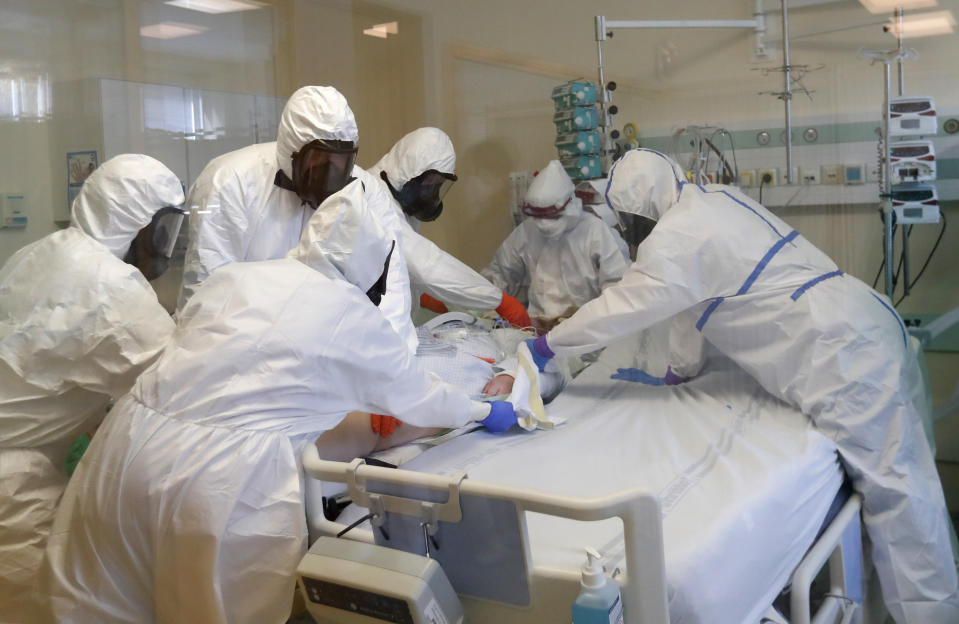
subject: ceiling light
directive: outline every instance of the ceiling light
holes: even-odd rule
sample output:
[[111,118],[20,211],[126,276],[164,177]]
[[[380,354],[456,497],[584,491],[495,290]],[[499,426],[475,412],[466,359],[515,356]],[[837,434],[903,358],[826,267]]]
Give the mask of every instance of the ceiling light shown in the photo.
[[937,0],[858,0],[866,9],[872,13],[889,13],[894,12],[899,6],[904,10],[908,10],[931,7],[937,5]]
[[266,6],[265,3],[255,0],[167,0],[165,4],[178,7],[210,14],[217,14],[250,10],[258,9]]
[[[956,22],[950,10],[943,10],[904,16],[902,23],[902,38],[911,38],[947,34],[952,33]],[[899,37],[899,26],[897,20],[893,19],[886,27],[886,30],[894,35]]]
[[163,22],[157,24],[142,26],[140,29],[141,36],[150,38],[163,39],[171,39],[203,33],[209,28],[195,25],[173,22]]
[[398,34],[398,22],[388,22],[390,23],[377,24],[367,29],[363,29],[363,34],[370,36],[381,38],[386,38],[391,34],[393,35]]

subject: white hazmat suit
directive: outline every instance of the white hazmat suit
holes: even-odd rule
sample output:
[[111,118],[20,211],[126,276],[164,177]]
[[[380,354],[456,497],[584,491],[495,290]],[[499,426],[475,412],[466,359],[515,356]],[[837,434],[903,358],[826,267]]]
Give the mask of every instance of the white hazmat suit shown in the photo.
[[295,583],[295,569],[306,548],[307,534],[299,463],[302,449],[354,410],[396,415],[412,425],[457,427],[485,417],[491,410],[421,370],[407,347],[364,293],[379,277],[392,244],[366,206],[360,183],[355,181],[326,200],[312,216],[298,246],[284,259],[224,266],[206,280],[183,310],[172,344],[110,413],[69,485],[50,538],[42,585],[58,623],[282,624],[289,614]]
[[[296,245],[313,212],[295,193],[273,184],[279,169],[292,179],[292,154],[314,139],[358,142],[358,133],[354,116],[344,97],[333,87],[306,86],[296,91],[287,102],[280,120],[276,142],[253,145],[228,153],[213,160],[206,166],[189,191],[187,205],[190,210],[190,238],[185,259],[183,281],[177,309],[181,312],[194,291],[217,268],[227,263],[281,258]],[[411,300],[408,271],[402,254],[393,254],[388,275],[388,291],[380,306],[381,312],[412,349],[416,348],[416,334],[410,318]],[[363,182],[369,208],[388,232],[400,231],[402,219],[393,212],[389,193],[382,184],[359,167],[355,167],[352,175]]]
[[954,624],[959,621],[956,569],[950,544],[950,529],[942,490],[917,409],[908,389],[917,387],[918,367],[903,323],[891,306],[861,281],[842,273],[830,259],[769,211],[734,190],[686,183],[676,165],[656,151],[636,150],[627,153],[611,170],[606,199],[614,209],[638,214],[659,222],[638,248],[636,261],[624,278],[545,336],[548,348],[560,354],[585,353],[679,313],[693,320],[702,336],[747,371],[770,393],[801,409],[823,433],[835,440],[853,485],[864,497],[863,516],[887,607],[898,624]]
[[597,296],[608,286],[618,281],[629,267],[611,230],[597,217],[583,212],[581,200],[574,195],[574,185],[558,161],[553,160],[535,177],[527,192],[525,203],[538,208],[566,205],[561,217],[555,219],[528,217],[510,234],[497,251],[492,261],[481,273],[497,286],[512,295],[528,284],[529,312],[532,317],[555,318],[564,316]]
[[[413,305],[418,305],[419,293],[424,292],[444,303],[467,309],[500,311],[513,325],[528,325],[528,318],[515,318],[514,310],[524,317],[517,304],[506,303],[503,291],[470,267],[444,251],[431,241],[419,234],[419,221],[406,215],[398,202],[394,198],[391,205],[402,223],[401,244],[414,292]],[[431,127],[424,127],[413,131],[403,137],[369,170],[369,174],[379,179],[385,175],[394,189],[399,189],[428,170],[450,175],[455,174],[456,155],[451,141],[444,131]]]
[[73,204],[71,226],[47,236],[17,251],[0,270],[0,623],[37,622],[34,588],[46,540],[67,476],[64,464],[68,449],[78,434],[99,424],[110,401],[128,391],[139,373],[155,359],[168,342],[175,325],[140,272],[122,260],[135,236],[161,208],[183,204],[182,186],[176,176],[158,161],[143,155],[120,155],[108,161],[90,175]]

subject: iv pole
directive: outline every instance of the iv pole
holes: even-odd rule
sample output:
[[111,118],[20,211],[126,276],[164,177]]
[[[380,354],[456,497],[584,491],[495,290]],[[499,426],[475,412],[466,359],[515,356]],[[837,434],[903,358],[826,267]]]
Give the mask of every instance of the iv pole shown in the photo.
[[[609,20],[604,16],[595,16],[595,33],[597,44],[599,85],[602,96],[599,100],[601,125],[603,126],[603,155],[607,156],[612,153],[611,144],[611,136],[608,130],[612,125],[612,115],[616,112],[615,107],[610,106],[610,92],[615,86],[607,87],[604,74],[602,43],[613,36],[612,29],[673,28],[750,28],[755,30],[755,49],[759,55],[765,55],[765,44],[764,39],[766,32],[765,14],[763,10],[763,0],[756,0],[755,11],[752,20],[661,20],[649,21],[627,20]],[[780,0],[782,13],[784,90],[780,96],[784,103],[786,155],[786,179],[788,184],[793,184],[792,149],[792,123],[791,119],[792,79],[789,55],[788,14],[788,0]]]

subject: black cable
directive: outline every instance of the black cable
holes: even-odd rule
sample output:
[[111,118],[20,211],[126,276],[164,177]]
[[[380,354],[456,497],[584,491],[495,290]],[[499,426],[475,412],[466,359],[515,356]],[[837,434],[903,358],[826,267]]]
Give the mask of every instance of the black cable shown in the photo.
[[345,528],[336,535],[337,539],[341,537],[351,530],[355,528],[364,522],[371,519],[376,514],[369,513],[362,517]]
[[[901,251],[899,262],[893,277],[893,293],[897,285],[905,262],[907,245],[903,245]],[[907,238],[911,235],[911,231],[913,226],[909,225],[910,226],[904,226],[904,237]]]
[[763,198],[762,200],[763,194],[763,187],[765,183],[765,179],[766,177],[767,176],[763,175],[761,177],[761,181],[759,189],[759,204],[761,204],[762,206]]
[[872,288],[875,289],[882,274],[885,267],[885,257],[881,263],[878,271],[874,280],[872,284]]
[[[885,267],[885,260],[886,262],[885,251],[883,253],[883,258],[876,276],[872,284],[872,288],[875,289],[882,274]],[[894,222],[892,228],[891,234],[894,240],[895,235],[897,230],[898,224]],[[882,216],[882,212],[880,210],[881,219],[884,224],[884,216]]]
[[[720,163],[725,171],[724,172],[727,178],[733,183],[737,182],[733,178],[733,170],[719,149],[713,144],[709,138],[706,138],[705,141],[712,151],[716,153],[720,160]],[[727,183],[720,180],[715,181],[718,183],[726,184]],[[707,160],[708,158],[708,151],[707,153]]]
[[[928,266],[942,239],[947,226],[947,221],[945,212],[941,212],[940,216],[942,223],[939,234],[922,267],[914,279],[909,285],[909,291],[913,288],[922,276]],[[897,306],[905,299],[906,295],[905,294],[893,305]]]

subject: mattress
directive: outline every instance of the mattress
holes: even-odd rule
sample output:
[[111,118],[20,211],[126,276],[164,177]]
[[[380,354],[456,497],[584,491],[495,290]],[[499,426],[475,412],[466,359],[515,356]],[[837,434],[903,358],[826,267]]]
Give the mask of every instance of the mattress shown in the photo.
[[[480,430],[430,449],[402,466],[406,469],[443,475],[466,471],[471,479],[535,489],[565,495],[591,497],[642,486],[658,494],[662,503],[669,606],[671,624],[755,622],[779,593],[813,541],[843,480],[834,443],[815,431],[804,415],[768,394],[729,360],[714,356],[699,377],[678,387],[652,386],[609,378],[625,362],[610,351],[577,377],[547,408],[549,415],[568,419],[566,424],[554,430],[493,435]],[[582,523],[536,514],[526,514],[533,566],[578,569],[584,560],[583,547],[592,546],[603,552],[606,569],[625,568],[621,521]],[[363,510],[352,510],[345,518],[359,517]]]

